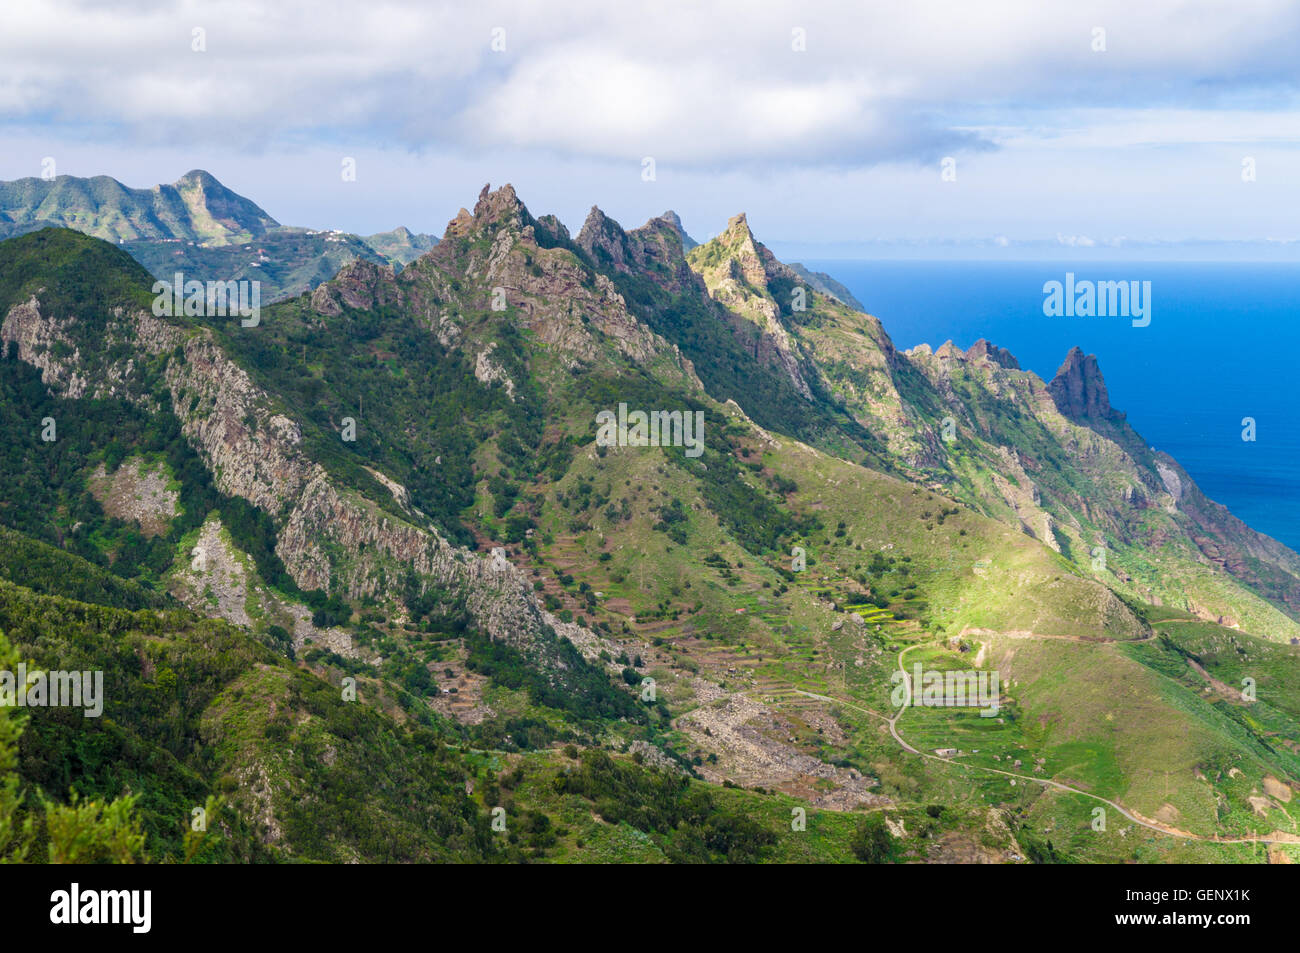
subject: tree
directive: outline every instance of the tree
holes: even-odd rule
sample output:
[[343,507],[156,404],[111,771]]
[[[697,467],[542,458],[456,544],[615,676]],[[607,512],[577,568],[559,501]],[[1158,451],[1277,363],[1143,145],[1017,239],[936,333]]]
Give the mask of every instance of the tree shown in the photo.
[[[24,727],[25,715],[16,708],[0,707],[0,862],[20,862],[24,860],[31,835],[31,819],[19,823],[18,808],[20,798],[17,773],[18,741]],[[18,656],[0,631],[0,671],[15,671]]]
[[877,813],[865,816],[860,819],[851,842],[851,847],[856,857],[864,863],[884,863],[888,861],[892,852],[892,846],[883,815]]
[[[38,793],[44,808],[50,863],[130,863],[144,860],[145,835],[134,815],[135,795],[119,798],[107,803],[97,800],[81,801],[74,792],[68,805],[57,804]],[[34,819],[20,812],[21,795],[17,769],[18,743],[25,726],[26,714],[8,706],[0,706],[0,862],[20,863],[26,861],[34,835]],[[15,672],[18,654],[0,631],[0,671]]]

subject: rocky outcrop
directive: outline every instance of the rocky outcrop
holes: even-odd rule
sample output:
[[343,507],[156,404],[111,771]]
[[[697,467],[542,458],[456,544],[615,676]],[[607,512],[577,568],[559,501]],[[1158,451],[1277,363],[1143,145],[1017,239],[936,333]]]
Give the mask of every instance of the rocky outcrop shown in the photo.
[[649,279],[673,294],[696,294],[707,298],[706,285],[687,263],[679,222],[667,215],[652,219],[637,229],[626,231],[597,207],[593,206],[575,242],[599,265],[610,267],[623,273]]
[[[138,354],[164,360],[163,376],[184,432],[210,471],[219,490],[242,497],[275,517],[279,529],[276,550],[293,580],[304,590],[340,591],[353,598],[369,596],[397,602],[408,572],[415,571],[425,587],[436,586],[465,597],[467,607],[486,634],[525,647],[543,631],[544,621],[527,582],[513,565],[453,546],[411,510],[404,520],[338,483],[304,451],[300,426],[223,351],[207,329],[182,327],[144,312],[126,314],[118,311],[103,333],[114,339],[132,341]],[[64,326],[43,315],[37,302],[9,312],[4,325],[6,339],[16,345],[24,361],[48,353],[48,383],[58,393],[85,392],[85,380],[105,380],[96,393],[111,393],[144,403],[150,400],[138,361],[110,365],[70,348],[41,351],[41,341],[56,340]],[[387,477],[384,482],[396,501],[405,498],[405,489]]]
[[967,351],[965,356],[968,361],[979,362],[985,362],[1005,368],[1019,370],[1020,366],[1016,358],[1008,351],[992,344],[985,339],[981,338]]
[[723,307],[758,326],[762,333],[750,349],[756,359],[779,367],[804,399],[811,400],[813,395],[795,340],[781,318],[781,307],[772,295],[771,286],[774,281],[787,282],[791,290],[800,280],[798,275],[780,262],[764,247],[755,241],[743,212],[729,220],[728,227],[721,235],[691,251],[690,263],[703,277],[710,295]]
[[[337,587],[353,597],[395,598],[408,571],[414,571],[428,584],[466,596],[466,605],[480,626],[492,636],[524,647],[545,624],[524,574],[506,560],[477,554],[450,544],[431,528],[421,528],[393,516],[355,492],[337,487],[322,470],[308,482],[281,529],[276,551],[299,586],[307,589]],[[337,559],[337,552],[347,553],[347,559]]]
[[317,287],[312,293],[311,302],[314,311],[329,316],[337,316],[346,308],[361,310],[394,304],[401,300],[393,268],[358,259],[344,266],[332,280]]
[[659,218],[671,225],[678,235],[684,249],[688,251],[700,244],[689,235],[685,231],[680,218],[675,211],[670,210],[663,213]]
[[474,372],[476,379],[485,384],[501,382],[510,400],[515,401],[515,385],[503,368],[491,357],[496,349],[496,342],[490,342],[488,346],[477,354]]
[[[606,342],[612,342],[623,355],[643,364],[667,354],[689,379],[695,375],[678,351],[629,313],[626,302],[606,274],[593,273],[567,247],[568,233],[553,216],[535,221],[509,184],[493,192],[485,186],[472,213],[464,211],[449,225],[446,238],[428,254],[403,271],[396,281],[405,306],[429,315],[431,325],[440,326],[460,313],[502,312],[534,333],[540,342],[570,355],[574,365],[607,359]],[[625,235],[616,223],[598,214],[576,244],[602,248],[622,261],[631,261]],[[475,365],[490,342],[481,341],[470,356]]]
[[629,271],[632,265],[633,253],[629,245],[627,235],[621,227],[596,206],[592,207],[574,243],[582,248],[598,262],[607,263],[622,271]]
[[[64,323],[42,314],[39,301],[34,295],[29,301],[11,308],[0,327],[0,336],[8,347],[15,347],[18,357],[41,371],[42,383],[73,398],[85,396],[88,380],[79,373],[80,355],[62,327]],[[70,355],[60,358],[59,351],[71,351]]]
[[1062,414],[1073,421],[1085,423],[1115,422],[1123,419],[1123,415],[1113,410],[1109,402],[1107,390],[1095,355],[1085,355],[1077,346],[1072,348],[1051,382],[1046,386]]
[[169,472],[159,463],[150,463],[136,456],[124,460],[113,473],[109,474],[104,464],[99,464],[87,479],[87,488],[97,499],[105,513],[123,521],[137,523],[143,536],[150,537],[165,534],[170,528],[171,522],[179,512],[179,492],[169,486]]

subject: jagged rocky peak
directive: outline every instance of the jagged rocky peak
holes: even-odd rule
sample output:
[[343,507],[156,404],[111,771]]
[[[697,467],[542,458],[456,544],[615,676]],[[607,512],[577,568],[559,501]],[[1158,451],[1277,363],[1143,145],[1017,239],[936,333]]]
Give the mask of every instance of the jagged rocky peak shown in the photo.
[[957,348],[952,340],[948,340],[935,351],[935,356],[943,360],[961,360],[965,358],[965,354],[958,348]]
[[756,242],[747,221],[747,213],[741,212],[729,218],[726,228],[717,240],[725,245],[733,247],[743,247],[747,245],[752,247]]
[[553,214],[547,214],[537,218],[537,225],[550,234],[553,240],[560,243],[568,243],[571,239],[570,232],[564,224]]
[[627,235],[619,223],[609,217],[597,206],[593,204],[576,239],[576,244],[598,260],[606,258],[617,267],[626,267],[629,256]]
[[696,241],[688,234],[685,231],[680,218],[675,211],[669,210],[660,215],[658,220],[664,221],[670,224],[678,234],[682,242],[683,249],[687,251],[698,246],[700,243]]
[[1075,346],[1070,351],[1053,379],[1048,385],[1048,390],[1063,415],[1075,421],[1098,421],[1122,419],[1123,415],[1114,410],[1109,403],[1108,393],[1095,355],[1085,355],[1079,347]]
[[511,184],[507,183],[495,191],[490,191],[490,184],[485,184],[481,191],[474,210],[474,217],[482,223],[518,223],[526,214],[526,210]]
[[732,217],[721,234],[692,251],[691,261],[705,273],[720,268],[725,272],[753,287],[766,290],[770,279],[776,276],[798,281],[798,275],[780,261],[764,246],[756,240],[748,224],[746,213],[742,212]]
[[678,224],[666,216],[653,217],[644,225],[627,232],[614,220],[597,207],[593,206],[576,240],[576,244],[587,252],[598,264],[609,265],[620,271],[648,274],[658,282],[679,285],[692,278]]
[[462,208],[447,226],[445,238],[468,237],[488,226],[522,227],[529,217],[526,207],[519,199],[512,185],[508,183],[494,191],[490,191],[490,184],[484,184],[472,213]]
[[1005,368],[1019,370],[1020,366],[1015,356],[1008,351],[993,344],[985,339],[981,338],[974,343],[965,355],[968,361],[986,361]]

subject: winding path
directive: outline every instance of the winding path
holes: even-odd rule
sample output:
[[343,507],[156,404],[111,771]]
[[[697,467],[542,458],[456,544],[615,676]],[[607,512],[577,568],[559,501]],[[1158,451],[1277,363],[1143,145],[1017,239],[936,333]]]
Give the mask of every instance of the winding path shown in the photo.
[[[902,707],[891,717],[844,700],[799,689],[793,689],[799,694],[866,713],[887,722],[892,737],[904,750],[924,758],[971,770],[983,771],[1011,778],[1039,784],[1092,799],[1108,806],[1133,823],[1167,836],[1212,843],[1229,844],[1300,844],[1300,836],[1291,835],[1286,838],[1256,836],[1252,837],[1230,838],[1214,835],[1205,836],[1179,830],[1137,817],[1115,801],[1051,779],[1034,777],[1000,769],[967,763],[921,751],[907,742],[898,732],[897,723],[907,706]],[[899,669],[908,685],[910,694],[911,682],[902,660],[909,650],[924,647],[921,643],[901,649],[897,661]]]

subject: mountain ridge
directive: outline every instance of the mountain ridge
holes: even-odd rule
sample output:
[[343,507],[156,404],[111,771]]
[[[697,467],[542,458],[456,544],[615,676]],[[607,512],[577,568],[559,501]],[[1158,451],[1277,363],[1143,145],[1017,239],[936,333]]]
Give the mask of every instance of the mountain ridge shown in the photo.
[[435,245],[436,237],[412,232],[404,226],[365,237],[334,231],[283,226],[254,202],[230,190],[208,172],[195,169],[170,184],[135,190],[108,176],[81,178],[64,175],[51,180],[28,178],[0,183],[0,239],[47,227],[67,227],[122,245],[160,280],[170,280],[178,270],[199,281],[258,280],[262,285],[264,302],[309,292],[351,260],[362,258],[403,267]]
[[[494,797],[566,818],[550,849],[572,858],[616,835],[568,785],[596,785],[589,771],[642,771],[729,792],[780,831],[794,803],[829,817],[867,806],[908,822],[894,842],[912,860],[939,859],[918,824],[999,860],[1045,850],[1043,829],[1087,828],[1083,800],[1028,796],[1018,805],[969,773],[1015,759],[1201,833],[1254,830],[1252,799],[1266,777],[1300,780],[1285,690],[1289,639],[1297,636],[1297,556],[1208,502],[1174,459],[1152,453],[1107,401],[1098,363],[1071,351],[1056,382],[1043,382],[995,344],[897,351],[879,320],[820,290],[770,253],[738,215],[721,235],[690,250],[666,214],[628,231],[595,207],[575,238],[552,216],[534,217],[511,187],[489,188],[450,221],[442,240],[404,268],[356,259],[307,295],[266,308],[255,328],[220,318],[154,317],[141,270],[117,247],[57,229],[0,243],[0,334],[16,395],[55,402],[65,422],[113,401],[176,427],[164,472],[185,487],[208,480],[223,502],[213,510],[191,506],[141,559],[139,532],[84,503],[83,482],[126,466],[143,475],[156,448],[147,429],[101,462],[93,441],[53,505],[40,502],[57,538],[236,628],[330,682],[363,676],[372,700],[451,739],[478,738],[549,791],[485,769],[465,808],[484,817]],[[960,749],[971,768],[914,760],[863,713],[888,710],[891,678],[908,653],[940,668],[998,667],[1006,677],[1002,716],[974,731],[961,714],[909,712],[900,731],[922,750]],[[702,448],[602,444],[594,434],[598,412],[619,407],[702,414]],[[1207,702],[1191,658],[1230,685],[1241,653],[1262,660],[1260,703]],[[1148,829],[1127,840],[1056,842],[1081,857],[1230,849],[1181,843]],[[231,787],[240,814],[282,828],[296,813],[249,775]],[[634,811],[603,803],[597,814],[626,820],[662,849],[675,835]],[[258,766],[294,787],[272,744],[256,741]],[[233,693],[209,722],[233,732],[243,702]],[[784,856],[794,842],[751,832],[759,856]],[[265,844],[306,844],[299,827]],[[255,729],[308,742],[293,726]],[[1284,811],[1268,802],[1264,815],[1284,831]]]

